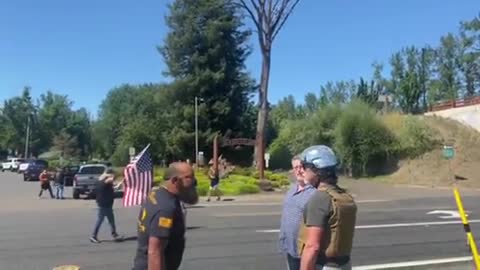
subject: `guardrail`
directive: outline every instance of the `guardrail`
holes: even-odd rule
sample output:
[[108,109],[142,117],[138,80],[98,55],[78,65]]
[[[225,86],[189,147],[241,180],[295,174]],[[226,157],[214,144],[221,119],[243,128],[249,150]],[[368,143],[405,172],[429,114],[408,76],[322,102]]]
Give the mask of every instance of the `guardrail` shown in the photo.
[[475,96],[475,97],[460,99],[452,100],[435,104],[430,106],[429,111],[430,112],[439,111],[454,108],[476,105],[480,104],[480,96]]

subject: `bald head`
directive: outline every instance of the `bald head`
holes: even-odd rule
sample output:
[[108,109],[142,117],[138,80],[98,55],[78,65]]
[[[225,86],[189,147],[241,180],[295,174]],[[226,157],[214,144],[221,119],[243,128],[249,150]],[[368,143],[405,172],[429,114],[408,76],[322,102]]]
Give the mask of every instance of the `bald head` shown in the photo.
[[196,191],[195,185],[195,181],[194,170],[188,163],[184,162],[175,162],[170,164],[166,171],[165,170],[164,179],[166,182],[166,186],[169,191],[179,196],[180,200],[184,201],[186,203],[190,204],[194,204],[198,202],[198,195]]
[[173,162],[175,163],[171,163],[167,169],[164,174],[164,180],[170,180],[176,177],[181,177],[187,175],[193,175],[193,169],[188,163],[184,162]]

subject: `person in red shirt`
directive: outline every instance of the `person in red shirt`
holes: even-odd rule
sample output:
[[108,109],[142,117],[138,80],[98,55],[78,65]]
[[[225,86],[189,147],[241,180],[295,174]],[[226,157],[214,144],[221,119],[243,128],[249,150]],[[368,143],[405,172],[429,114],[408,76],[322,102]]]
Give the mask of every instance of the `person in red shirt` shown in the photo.
[[41,188],[40,192],[38,196],[41,197],[44,190],[48,190],[52,199],[54,198],[54,197],[50,183],[49,174],[48,176],[47,170],[43,170],[39,177]]

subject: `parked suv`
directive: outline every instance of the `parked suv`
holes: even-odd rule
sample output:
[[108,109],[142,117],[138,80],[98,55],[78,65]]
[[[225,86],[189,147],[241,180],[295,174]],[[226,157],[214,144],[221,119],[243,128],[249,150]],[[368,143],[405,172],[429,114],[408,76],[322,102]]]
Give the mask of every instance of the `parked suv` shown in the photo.
[[94,196],[95,187],[99,178],[106,170],[107,166],[102,164],[87,164],[81,166],[77,174],[75,175],[73,183],[73,199],[79,199],[81,195],[85,194],[90,196]]
[[40,173],[44,170],[48,168],[48,162],[44,160],[35,160],[31,163],[30,163],[23,173],[23,177],[24,181],[38,181],[39,179]]
[[2,172],[6,171],[4,170],[14,171],[18,170],[20,164],[24,162],[24,159],[18,158],[10,158],[6,160],[8,161],[2,163]]
[[17,173],[21,174],[25,172],[28,168],[29,166],[42,165],[46,165],[44,166],[48,167],[48,162],[44,160],[38,159],[27,159],[19,165],[17,172]]

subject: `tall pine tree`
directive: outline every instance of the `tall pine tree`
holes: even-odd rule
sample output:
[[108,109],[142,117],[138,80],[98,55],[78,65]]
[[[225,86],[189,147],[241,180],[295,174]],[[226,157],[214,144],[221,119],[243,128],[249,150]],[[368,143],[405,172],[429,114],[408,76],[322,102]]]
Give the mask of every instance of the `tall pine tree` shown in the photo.
[[253,83],[245,69],[244,62],[250,52],[247,42],[250,35],[248,31],[242,29],[243,25],[237,9],[229,0],[176,0],[170,6],[170,13],[166,20],[170,31],[163,46],[158,48],[165,60],[168,70],[164,73],[174,79],[170,94],[175,103],[174,109],[175,119],[179,119],[170,135],[166,135],[167,144],[179,146],[171,150],[172,158],[194,158],[194,104],[195,96],[202,99],[199,105],[199,113],[200,149],[209,149],[212,135],[218,132],[223,136],[240,136],[253,137],[254,133],[249,123],[253,119],[244,119],[251,106],[249,98],[254,89]]

